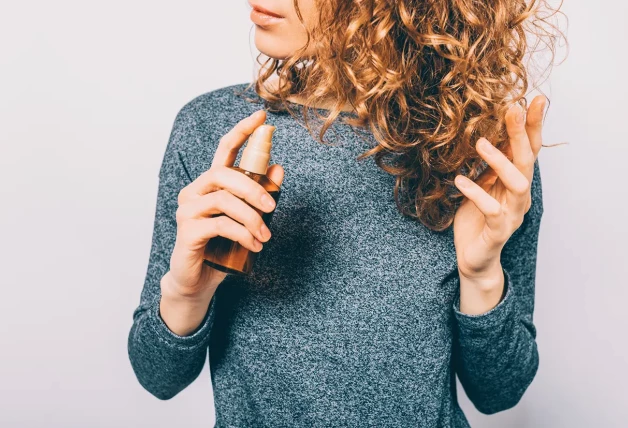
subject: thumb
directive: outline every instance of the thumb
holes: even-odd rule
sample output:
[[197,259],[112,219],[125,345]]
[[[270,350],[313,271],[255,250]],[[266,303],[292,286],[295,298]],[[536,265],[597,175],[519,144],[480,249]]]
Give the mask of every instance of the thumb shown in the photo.
[[273,164],[268,167],[266,174],[269,179],[279,186],[281,186],[282,183],[284,178],[284,171],[283,167],[279,164]]
[[221,138],[212,161],[212,166],[216,165],[233,166],[239,150],[245,142],[257,127],[264,123],[266,119],[266,114],[265,110],[259,110],[241,120],[227,133]]

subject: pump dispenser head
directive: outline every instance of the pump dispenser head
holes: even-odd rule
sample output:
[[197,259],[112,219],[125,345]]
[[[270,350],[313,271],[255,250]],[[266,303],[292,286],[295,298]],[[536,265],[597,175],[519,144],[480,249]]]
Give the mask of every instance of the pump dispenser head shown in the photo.
[[265,175],[267,170],[270,159],[270,153],[272,145],[272,136],[276,128],[274,125],[263,124],[256,128],[249,138],[246,146],[243,151],[239,165],[240,168],[255,173]]

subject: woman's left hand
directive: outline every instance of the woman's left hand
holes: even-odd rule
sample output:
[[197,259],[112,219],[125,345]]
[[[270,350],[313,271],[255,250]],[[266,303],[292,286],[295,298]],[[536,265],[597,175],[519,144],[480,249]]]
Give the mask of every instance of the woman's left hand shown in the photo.
[[[500,260],[501,250],[510,237],[521,225],[531,203],[531,186],[534,170],[534,164],[542,144],[542,123],[546,97],[538,95],[531,103],[526,114],[518,104],[510,108],[506,114],[506,127],[509,139],[508,153],[504,154],[484,138],[480,138],[476,146],[480,155],[489,166],[475,182],[461,175],[457,176],[455,180],[456,186],[465,196],[454,217],[454,238],[461,283],[471,284],[484,292],[503,291],[503,279]],[[512,163],[507,155],[512,157]]]

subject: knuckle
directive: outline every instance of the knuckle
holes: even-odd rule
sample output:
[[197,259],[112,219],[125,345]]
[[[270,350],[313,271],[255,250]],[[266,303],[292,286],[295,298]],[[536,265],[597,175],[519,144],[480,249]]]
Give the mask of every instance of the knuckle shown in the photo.
[[501,204],[497,203],[491,203],[483,210],[485,215],[492,217],[497,217],[501,215],[502,213],[502,208]]
[[247,230],[243,230],[240,237],[240,241],[243,245],[248,246],[254,246],[254,243],[256,238]]
[[177,223],[181,223],[185,220],[187,219],[187,210],[185,206],[186,205],[180,205],[177,209],[175,214],[175,218],[177,222]]
[[246,237],[247,238],[242,239],[244,240],[243,245],[244,245],[256,252],[261,251],[261,249],[258,249],[256,243],[256,239],[252,234],[248,233]]
[[212,176],[214,180],[217,180],[223,177],[228,173],[230,169],[225,165],[219,165],[221,164],[213,166],[211,169],[210,168]]
[[190,227],[184,227],[180,222],[178,225],[177,231],[177,235],[176,239],[178,242],[182,242],[184,244],[190,241],[190,233],[191,235]]
[[235,127],[228,132],[222,136],[220,140],[220,144],[225,146],[227,150],[233,150],[237,145],[237,141],[234,141],[233,135],[237,132],[237,128]]
[[213,170],[217,166],[213,165],[210,168],[204,171],[196,178],[195,182],[202,182],[204,183],[210,181]]
[[227,230],[228,226],[227,216],[225,215],[220,215],[215,217],[215,220],[214,225],[217,230],[223,231]]
[[255,213],[254,214],[254,223],[256,224],[256,228],[257,230],[261,230],[266,224],[263,219],[259,214]]
[[207,231],[209,235],[214,236],[215,236],[219,235],[220,227],[220,216],[216,216],[218,217],[212,217],[208,223],[207,224]]
[[213,165],[207,172],[208,182],[212,183],[216,182],[218,178],[221,174],[220,174],[222,166],[220,165]]
[[177,199],[178,205],[182,205],[184,203],[188,200],[188,187],[186,186],[179,191]]
[[207,171],[207,186],[211,193],[212,192],[217,191],[222,187],[221,182],[224,175],[223,170],[223,166],[219,165],[213,166]]
[[204,234],[204,238],[208,238],[210,239],[214,237],[223,235],[223,230],[220,224],[221,220],[219,215],[219,217],[215,217],[211,218],[209,222],[206,223],[203,234]]
[[228,198],[227,191],[223,189],[221,189],[216,191],[212,192],[212,207],[215,207],[224,208],[227,202]]
[[260,186],[252,180],[250,178],[246,183],[244,194],[244,198],[249,201],[255,203],[261,199],[261,193],[259,189]]
[[499,217],[501,214],[501,207],[497,207],[495,208],[491,207],[488,211],[488,215],[492,217]]

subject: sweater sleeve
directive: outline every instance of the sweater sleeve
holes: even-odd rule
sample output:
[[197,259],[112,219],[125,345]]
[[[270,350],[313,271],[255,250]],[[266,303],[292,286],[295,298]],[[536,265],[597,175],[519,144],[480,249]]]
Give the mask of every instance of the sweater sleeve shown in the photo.
[[[506,288],[502,299],[498,305],[486,313],[474,316],[461,313],[459,309],[459,293],[454,304],[456,326],[454,338],[453,363],[461,383],[468,397],[479,411],[486,414],[491,414],[511,408],[517,404],[535,376],[539,362],[536,340],[536,331],[533,321],[534,297],[538,238],[543,207],[540,171],[538,158],[534,165],[534,174],[531,186],[531,207],[524,217],[523,223],[513,234],[502,249],[501,260]],[[456,275],[455,280],[459,286],[460,277]]]
[[156,397],[163,400],[172,398],[195,380],[201,371],[206,360],[209,337],[214,315],[214,297],[210,302],[207,314],[198,329],[187,336],[180,336],[170,331],[160,316],[159,308],[161,279],[168,270],[177,232],[176,214],[179,191],[192,181],[182,161],[178,150],[186,139],[197,138],[193,107],[189,103],[177,114],[160,168],[157,198],[151,246],[147,269],[139,304],[133,314],[133,323],[128,336],[128,353],[132,367],[139,382],[144,388]]

